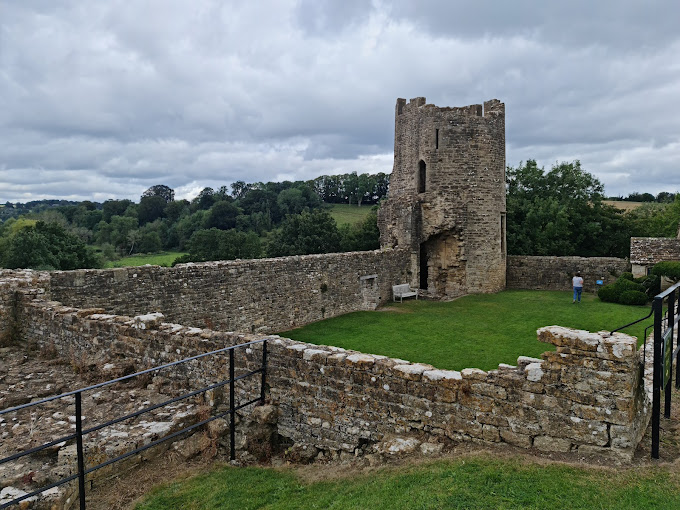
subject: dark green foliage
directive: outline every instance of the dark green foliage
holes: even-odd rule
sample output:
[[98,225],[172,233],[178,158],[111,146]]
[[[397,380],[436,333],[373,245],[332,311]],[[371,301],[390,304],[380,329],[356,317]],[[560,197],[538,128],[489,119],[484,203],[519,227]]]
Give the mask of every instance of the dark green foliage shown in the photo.
[[189,254],[177,259],[173,265],[177,263],[194,262],[200,262],[212,260],[225,260],[257,258],[261,256],[261,246],[259,237],[251,232],[241,232],[234,230],[223,230],[213,228],[196,231],[187,244]]
[[620,278],[625,279],[630,281],[634,281],[634,278],[633,273],[629,272],[625,272],[620,275]]
[[672,202],[666,203],[653,203],[645,204],[625,214],[631,226],[631,235],[639,237],[667,237],[672,238],[676,236],[680,219],[680,194],[677,194]]
[[152,195],[148,196],[143,196],[140,201],[137,211],[139,223],[141,225],[152,222],[163,217],[164,217],[167,203],[163,197],[158,195]]
[[229,201],[219,201],[210,208],[206,217],[204,225],[206,229],[216,228],[222,230],[227,230],[235,228],[237,224],[237,218],[242,212],[240,208],[234,203]]
[[646,303],[649,298],[646,292],[647,287],[628,278],[633,276],[631,273],[623,273],[613,284],[605,285],[598,290],[598,296],[602,301],[630,305],[641,305]]
[[673,281],[677,281],[680,280],[680,261],[663,261],[665,262],[660,262],[654,265],[652,269],[652,274],[660,276],[664,276],[668,278]]
[[628,255],[630,230],[622,213],[602,203],[603,186],[596,178],[581,168],[579,161],[557,164],[547,173],[530,159],[525,165],[507,170],[507,231],[508,253],[520,255],[545,255],[616,256],[623,257]]
[[379,231],[377,224],[377,210],[370,213],[362,222],[351,225],[347,224],[342,225],[340,231],[342,238],[341,245],[342,251],[361,251],[374,250],[380,248]]
[[635,279],[635,282],[640,284],[644,288],[645,292],[649,298],[653,298],[653,297],[661,292],[661,287],[660,285],[661,279],[659,275],[650,274],[646,276]]
[[161,197],[164,201],[166,203],[172,202],[174,199],[175,193],[173,189],[165,185],[156,185],[149,188],[142,194],[140,201],[147,197],[155,197],[153,196]]
[[11,235],[5,241],[2,256],[2,266],[11,269],[22,268],[67,270],[98,267],[100,262],[92,250],[88,248],[80,238],[68,232],[61,226],[55,223],[46,223],[39,220],[35,225],[23,228]]
[[625,305],[644,305],[648,302],[648,297],[646,293],[635,290],[628,290],[621,293],[618,300],[619,303]]
[[599,288],[597,294],[601,301],[606,302],[613,303],[617,303],[620,292],[618,290],[613,284],[609,284],[603,286]]
[[126,200],[107,200],[102,206],[102,220],[107,223],[110,222],[112,217],[117,215],[120,216],[124,215],[125,212],[132,203],[130,200],[124,199]]
[[339,252],[341,237],[336,224],[332,217],[325,211],[316,211],[314,212],[304,212],[299,215],[289,215],[282,223],[281,227],[273,232],[267,248],[267,254],[272,257],[307,254]]

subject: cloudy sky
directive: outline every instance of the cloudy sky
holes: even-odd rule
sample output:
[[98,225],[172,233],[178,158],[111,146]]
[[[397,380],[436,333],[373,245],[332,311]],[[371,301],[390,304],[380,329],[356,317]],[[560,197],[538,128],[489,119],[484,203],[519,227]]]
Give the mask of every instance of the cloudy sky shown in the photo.
[[139,199],[141,192],[157,183],[175,188],[178,198],[190,198],[205,186],[218,187],[236,181],[305,180],[329,173],[392,171],[395,98],[423,96],[438,106],[462,106],[496,98],[506,103],[507,164],[514,166],[531,157],[548,168],[555,162],[578,160],[604,183],[607,195],[680,190],[680,3],[674,0],[468,1],[257,0],[230,2],[219,0],[0,0],[0,203],[55,198],[104,201],[109,198]]

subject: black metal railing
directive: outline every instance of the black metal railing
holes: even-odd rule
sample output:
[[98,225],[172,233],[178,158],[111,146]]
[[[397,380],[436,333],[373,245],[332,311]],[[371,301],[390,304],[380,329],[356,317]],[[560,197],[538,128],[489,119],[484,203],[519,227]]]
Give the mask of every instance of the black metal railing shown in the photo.
[[[673,343],[674,331],[680,319],[680,308],[678,304],[680,281],[665,291],[655,296],[653,305],[654,319],[653,395],[652,408],[652,449],[651,458],[659,459],[660,419],[660,405],[662,388],[664,392],[664,416],[670,419],[671,407],[671,391],[672,369],[673,360],[676,360],[676,388],[680,388],[680,367],[677,362],[680,346],[673,350]],[[667,310],[664,315],[664,301],[667,301]]]
[[[75,397],[75,432],[44,444],[0,459],[1,465],[41,451],[64,442],[76,440],[77,460],[77,473],[44,486],[0,505],[0,510],[34,497],[52,488],[63,485],[77,479],[80,509],[85,510],[85,482],[86,476],[100,469],[127,458],[198,428],[216,419],[230,415],[230,458],[235,461],[235,416],[237,411],[257,402],[264,403],[265,396],[267,353],[267,339],[262,339],[216,350],[145,370],[118,378],[34,402],[27,403],[0,411],[0,416],[19,411],[69,397]],[[160,371],[206,357],[220,354],[228,351],[229,363],[229,379],[225,380],[144,408],[137,411],[88,428],[83,429],[82,402],[82,394],[97,389],[116,383],[124,382],[136,377]],[[228,385],[229,385],[229,409],[176,431],[152,442],[91,467],[86,467],[83,443],[83,436],[165,406]],[[260,368],[246,372],[236,377],[234,354],[236,349],[245,348],[262,342],[262,361]],[[238,381],[261,373],[260,392],[258,397],[237,405],[235,401],[235,385]]]

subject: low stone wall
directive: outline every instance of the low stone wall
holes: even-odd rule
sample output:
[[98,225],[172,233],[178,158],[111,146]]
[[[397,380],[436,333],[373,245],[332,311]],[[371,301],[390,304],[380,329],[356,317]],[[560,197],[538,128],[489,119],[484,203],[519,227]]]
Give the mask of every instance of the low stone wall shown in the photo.
[[[408,437],[426,443],[465,440],[507,444],[549,451],[570,451],[630,458],[649,420],[649,410],[640,377],[640,364],[635,339],[622,334],[590,333],[553,326],[539,330],[539,340],[558,346],[556,352],[545,352],[541,359],[519,357],[517,366],[500,365],[498,369],[487,372],[471,368],[460,371],[439,370],[432,366],[324,346],[313,345],[277,337],[268,337],[268,401],[279,407],[278,433],[296,442],[326,451],[343,451],[359,454],[394,437]],[[32,300],[23,306],[23,334],[73,360],[86,359],[88,364],[107,363],[125,371],[144,368],[225,346],[264,337],[257,335],[240,335],[161,323],[159,317],[130,318],[65,307],[57,303]],[[186,390],[214,381],[228,369],[223,359],[190,366],[179,374],[154,378],[149,385],[169,394],[173,388]],[[261,356],[261,346],[237,350],[237,372],[258,367]],[[240,399],[252,398],[259,390],[259,379],[239,386]]]
[[52,299],[79,308],[98,307],[112,313],[131,316],[161,311],[169,321],[190,326],[217,330],[267,333],[289,329],[326,318],[358,310],[370,310],[391,299],[391,285],[410,281],[406,271],[410,263],[409,254],[403,250],[374,251],[301,256],[266,259],[241,260],[179,265],[173,268],[150,266],[102,270],[84,270],[50,273],[51,280],[49,290]]
[[539,359],[520,357],[517,366],[500,365],[498,369],[487,372],[475,369],[456,371],[438,370],[431,366],[280,339],[276,342],[284,349],[271,349],[271,398],[281,409],[279,432],[300,442],[312,442],[319,447],[353,451],[362,444],[381,441],[391,436],[417,435],[425,442],[432,438],[500,443],[549,451],[577,451],[581,454],[601,454],[630,458],[648,423],[650,409],[640,379],[641,367],[635,339],[622,334],[591,333],[553,326],[538,330],[539,340],[556,345],[558,352],[547,352]]
[[571,290],[574,273],[579,271],[584,279],[584,288],[586,292],[595,291],[597,287],[596,280],[604,279],[604,284],[613,282],[619,274],[632,270],[630,264],[626,259],[607,257],[564,257],[542,256],[508,256],[507,267],[507,279],[506,284],[508,289],[557,290]]

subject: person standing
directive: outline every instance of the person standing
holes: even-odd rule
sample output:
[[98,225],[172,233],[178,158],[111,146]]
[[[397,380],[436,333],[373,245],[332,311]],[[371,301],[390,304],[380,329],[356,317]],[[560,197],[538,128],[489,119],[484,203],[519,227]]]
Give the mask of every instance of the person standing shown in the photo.
[[581,272],[576,272],[572,279],[573,295],[573,303],[579,302],[580,304],[581,298],[583,287],[583,283],[584,281],[580,273]]

